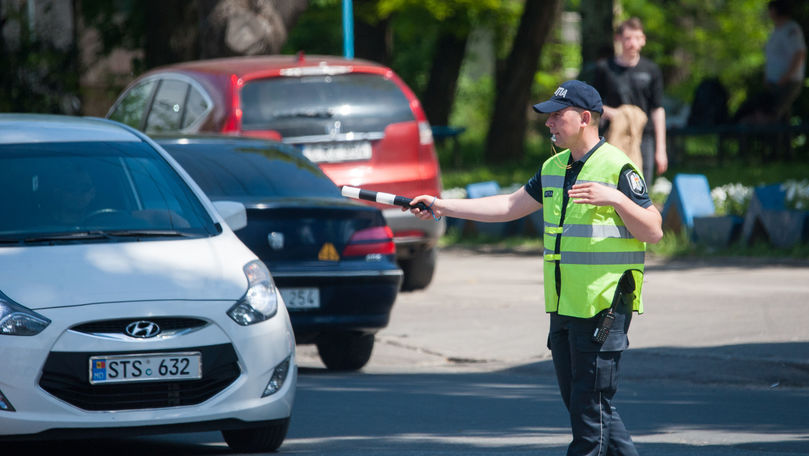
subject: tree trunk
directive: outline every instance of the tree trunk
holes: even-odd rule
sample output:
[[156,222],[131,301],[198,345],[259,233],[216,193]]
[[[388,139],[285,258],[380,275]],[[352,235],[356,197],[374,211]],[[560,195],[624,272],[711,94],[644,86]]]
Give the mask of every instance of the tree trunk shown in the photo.
[[146,0],[144,10],[149,12],[144,15],[145,26],[144,47],[144,64],[147,69],[176,62],[196,59],[198,54],[197,45],[199,33],[198,26],[198,5],[194,2],[171,0]]
[[387,66],[391,65],[392,43],[392,30],[390,29],[388,20],[381,20],[373,25],[358,19],[354,22],[354,57],[360,58],[380,63]]
[[448,125],[457,87],[457,82],[465,53],[468,33],[464,33],[461,37],[450,30],[443,30],[438,39],[427,86],[424,92],[420,98],[426,114],[431,124],[436,125]]
[[502,163],[519,160],[523,157],[525,132],[527,127],[527,115],[530,104],[531,88],[542,48],[561,10],[561,0],[526,0],[520,24],[505,67],[496,75],[496,100],[487,138],[485,160],[489,163]]
[[200,58],[209,58],[242,55],[275,54],[279,53],[288,36],[288,32],[308,5],[308,0],[199,0],[200,34]]
[[377,62],[387,66],[391,66],[393,49],[393,32],[390,26],[390,18],[378,18],[376,11],[378,0],[354,0],[353,4],[354,26],[354,53],[355,57]]
[[592,83],[594,79],[595,67],[598,60],[605,58],[610,58],[614,56],[613,0],[582,0],[580,9],[581,19],[581,44],[582,68],[579,79]]

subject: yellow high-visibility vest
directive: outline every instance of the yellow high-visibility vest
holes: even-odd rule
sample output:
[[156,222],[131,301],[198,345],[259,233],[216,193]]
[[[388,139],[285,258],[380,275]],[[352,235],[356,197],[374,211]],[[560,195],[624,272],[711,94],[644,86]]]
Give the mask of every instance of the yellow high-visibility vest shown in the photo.
[[[570,154],[568,149],[545,161],[540,172],[543,194],[544,234],[544,283],[546,312],[556,312],[561,315],[588,318],[611,306],[619,280],[625,271],[631,271],[635,284],[634,295],[632,299],[633,310],[642,313],[641,291],[645,256],[645,243],[634,238],[612,206],[598,206],[576,203],[570,198],[565,213],[564,223],[560,224],[562,212],[564,178]],[[597,182],[616,189],[623,169],[627,164],[642,175],[625,153],[608,143],[604,143],[586,160],[575,183]],[[561,286],[557,293],[555,273],[557,263],[560,267]],[[561,237],[560,247],[556,249],[557,237]]]

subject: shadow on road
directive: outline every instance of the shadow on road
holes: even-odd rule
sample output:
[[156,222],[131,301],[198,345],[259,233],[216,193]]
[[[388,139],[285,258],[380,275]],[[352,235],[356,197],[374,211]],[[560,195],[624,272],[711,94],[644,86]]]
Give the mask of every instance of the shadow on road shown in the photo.
[[[568,419],[556,387],[550,360],[491,372],[337,373],[318,368],[301,368],[291,428],[281,454],[332,455],[562,455],[569,440]],[[783,367],[793,376],[779,381],[777,387],[770,387],[779,364],[777,352],[809,353],[809,343],[751,344],[695,349],[671,347],[629,350],[624,357],[624,379],[615,402],[642,455],[776,455],[807,454],[809,439],[809,388],[787,388],[809,384],[807,365]],[[230,453],[217,432],[110,440],[18,443],[4,444],[3,454],[51,454],[56,450],[69,453],[137,455],[223,454]],[[737,360],[739,354],[761,356],[763,365],[749,366]]]

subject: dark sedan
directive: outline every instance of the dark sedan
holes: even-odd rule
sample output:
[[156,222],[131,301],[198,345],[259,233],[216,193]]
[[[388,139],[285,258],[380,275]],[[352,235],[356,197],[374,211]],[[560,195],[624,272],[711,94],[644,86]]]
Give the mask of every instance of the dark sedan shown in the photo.
[[156,141],[186,170],[211,200],[239,201],[246,206],[248,223],[237,235],[270,269],[289,311],[297,343],[315,343],[324,365],[333,370],[358,370],[370,359],[376,332],[387,326],[392,308],[402,281],[402,272],[396,264],[393,236],[380,210],[343,198],[335,184],[314,164],[293,147],[271,141],[223,136],[219,137],[156,137]]

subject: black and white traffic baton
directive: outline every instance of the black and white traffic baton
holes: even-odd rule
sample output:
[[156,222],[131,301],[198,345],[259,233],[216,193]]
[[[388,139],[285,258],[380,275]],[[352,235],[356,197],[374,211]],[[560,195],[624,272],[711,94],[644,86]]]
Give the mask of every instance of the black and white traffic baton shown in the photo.
[[433,212],[431,207],[421,202],[411,206],[412,199],[402,196],[388,193],[372,191],[350,186],[341,186],[341,192],[343,196],[355,199],[360,199],[390,205],[394,205],[408,208],[417,208],[423,211],[428,211],[438,220]]

